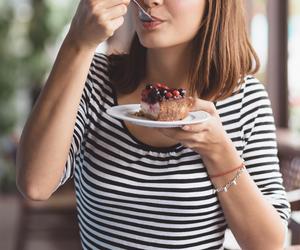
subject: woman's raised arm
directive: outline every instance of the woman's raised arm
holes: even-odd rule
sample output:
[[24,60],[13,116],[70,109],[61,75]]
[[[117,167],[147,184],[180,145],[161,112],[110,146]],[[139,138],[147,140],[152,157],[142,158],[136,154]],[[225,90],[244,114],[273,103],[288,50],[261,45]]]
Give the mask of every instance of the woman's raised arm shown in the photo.
[[127,11],[127,6],[131,0],[82,0],[73,19],[70,29],[61,47],[50,75],[28,119],[22,134],[17,154],[17,185],[22,194],[28,199],[37,200],[43,200],[48,199],[58,186],[62,176],[70,147],[76,120],[76,116],[85,84],[86,79],[93,56],[95,50],[98,44],[104,41],[114,33],[124,22],[123,16]]

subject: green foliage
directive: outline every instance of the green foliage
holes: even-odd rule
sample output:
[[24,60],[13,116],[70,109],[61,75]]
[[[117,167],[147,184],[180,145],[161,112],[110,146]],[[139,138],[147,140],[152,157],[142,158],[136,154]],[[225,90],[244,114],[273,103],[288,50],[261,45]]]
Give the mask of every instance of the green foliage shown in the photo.
[[[52,1],[42,0],[31,0],[30,3],[24,0],[12,1],[14,2],[0,0],[0,53],[1,57],[0,64],[0,137],[8,133],[13,129],[17,119],[13,100],[16,89],[21,86],[29,89],[37,85],[41,85],[44,81],[45,76],[50,69],[52,57],[47,54],[47,48],[54,44],[66,24],[70,19],[75,5],[73,1],[64,1],[63,5]],[[20,19],[20,12],[23,11],[21,6],[31,4],[29,20]]]
[[0,135],[9,131],[9,130],[15,122],[15,118],[11,109],[11,106],[9,102],[14,92],[15,87],[14,80],[14,72],[13,68],[16,66],[15,59],[8,53],[7,49],[9,42],[7,38],[11,27],[11,21],[13,18],[13,10],[8,6],[5,8],[1,9],[0,16],[0,53],[1,57],[0,64]]
[[16,92],[17,88],[28,89],[30,94],[32,88],[43,83],[46,75],[50,69],[54,55],[49,55],[49,51],[54,51],[51,47],[56,46],[57,37],[61,34],[66,24],[70,19],[76,4],[70,0],[59,1],[45,0],[18,0],[10,1],[0,0],[0,192],[15,191],[15,179],[14,156],[13,152],[17,142],[11,141],[11,135],[13,134],[16,123],[21,119],[17,115],[22,115],[26,116],[28,114],[18,114],[16,107]]

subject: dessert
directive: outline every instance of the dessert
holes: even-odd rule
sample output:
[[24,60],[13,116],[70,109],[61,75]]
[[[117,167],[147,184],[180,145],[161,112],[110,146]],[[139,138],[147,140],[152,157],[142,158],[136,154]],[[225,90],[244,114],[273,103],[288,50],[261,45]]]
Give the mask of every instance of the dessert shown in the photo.
[[160,121],[173,121],[180,120],[184,119],[188,115],[190,108],[192,104],[192,100],[186,97],[186,89],[178,89],[170,88],[164,84],[160,83],[146,85],[148,86],[142,91],[140,104],[141,108],[139,114],[150,119]]

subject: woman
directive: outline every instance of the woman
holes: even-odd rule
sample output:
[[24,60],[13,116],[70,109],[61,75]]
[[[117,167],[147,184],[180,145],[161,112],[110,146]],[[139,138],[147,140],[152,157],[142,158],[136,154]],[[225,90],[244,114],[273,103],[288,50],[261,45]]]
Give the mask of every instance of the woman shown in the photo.
[[[47,82],[24,129],[18,153],[18,171],[17,180],[20,191],[29,199],[38,200],[48,199],[54,191],[74,174],[82,245],[84,249],[222,249],[225,228],[229,226],[243,249],[282,250],[289,211],[279,170],[272,112],[267,94],[262,84],[248,74],[255,73],[259,67],[257,57],[250,44],[246,34],[241,1],[215,0],[145,0],[139,2],[156,21],[154,26],[143,24],[138,17],[138,10],[135,6],[132,16],[136,31],[128,55],[93,55],[96,46],[112,35],[122,24],[130,0],[82,0]],[[193,110],[205,110],[211,114],[211,119],[203,123],[172,129],[156,129],[136,126],[111,117],[105,112],[108,108],[117,105],[139,102],[141,90],[149,83],[163,82],[174,88],[186,88],[189,95],[194,97]]]

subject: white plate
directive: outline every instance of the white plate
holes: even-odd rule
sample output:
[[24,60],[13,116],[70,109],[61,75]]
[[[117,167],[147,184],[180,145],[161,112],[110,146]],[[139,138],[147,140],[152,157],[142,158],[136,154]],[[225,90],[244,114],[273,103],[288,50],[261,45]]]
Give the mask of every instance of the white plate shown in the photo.
[[107,113],[111,116],[115,118],[130,122],[134,124],[149,127],[167,128],[174,127],[180,127],[184,125],[188,125],[200,123],[207,121],[210,117],[210,116],[207,112],[203,111],[190,112],[188,116],[185,119],[177,121],[156,121],[134,115],[134,114],[140,110],[140,104],[129,104],[127,105],[120,105],[112,107],[108,109],[107,108]]

